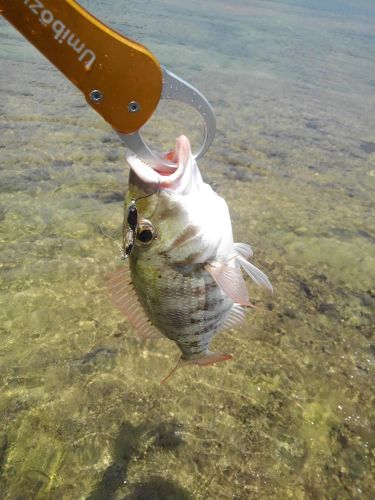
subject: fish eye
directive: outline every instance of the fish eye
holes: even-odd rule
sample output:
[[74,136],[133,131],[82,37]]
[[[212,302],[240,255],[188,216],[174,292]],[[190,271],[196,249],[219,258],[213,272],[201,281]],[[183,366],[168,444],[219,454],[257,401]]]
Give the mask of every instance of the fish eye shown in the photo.
[[155,228],[151,222],[145,219],[139,221],[137,232],[137,239],[142,245],[146,246],[150,244],[156,236],[156,232]]
[[143,229],[142,231],[138,233],[138,240],[142,242],[143,243],[148,243],[152,240],[153,236],[153,234],[151,230],[149,229]]

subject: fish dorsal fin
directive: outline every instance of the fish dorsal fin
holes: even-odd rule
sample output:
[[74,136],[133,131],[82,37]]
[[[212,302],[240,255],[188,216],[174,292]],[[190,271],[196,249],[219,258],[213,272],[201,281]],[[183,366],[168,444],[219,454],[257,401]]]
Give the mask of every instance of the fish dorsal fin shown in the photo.
[[245,319],[246,311],[240,304],[234,303],[231,309],[230,310],[228,315],[223,324],[218,330],[218,332],[224,331],[235,327],[240,325],[244,320]]
[[243,243],[234,243],[234,247],[236,251],[240,254],[246,259],[247,259],[253,256],[253,252],[251,246],[247,244]]
[[130,270],[128,265],[125,266],[110,274],[108,279],[107,286],[110,297],[115,306],[126,316],[131,323],[142,340],[159,338],[163,337],[162,333],[150,322],[141,303],[140,302],[135,290],[132,280]]
[[248,293],[245,282],[243,278],[242,273],[239,267],[233,267],[226,263],[218,262],[214,262],[205,264],[205,269],[209,272],[217,284],[230,299],[234,302],[244,306],[253,306],[249,301]]

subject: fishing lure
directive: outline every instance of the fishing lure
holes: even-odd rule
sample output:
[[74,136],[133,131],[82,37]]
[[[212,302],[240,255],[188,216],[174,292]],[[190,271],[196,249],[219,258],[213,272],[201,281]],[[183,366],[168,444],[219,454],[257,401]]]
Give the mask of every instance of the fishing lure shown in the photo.
[[147,198],[155,194],[160,190],[158,185],[158,189],[154,192],[147,195],[132,199],[128,209],[127,215],[124,219],[123,226],[123,238],[121,259],[125,260],[129,257],[133,250],[136,238],[137,238],[140,243],[146,245],[150,243],[156,237],[156,230],[152,223],[146,219],[139,219],[138,214],[138,209],[136,205],[136,202],[141,199]]

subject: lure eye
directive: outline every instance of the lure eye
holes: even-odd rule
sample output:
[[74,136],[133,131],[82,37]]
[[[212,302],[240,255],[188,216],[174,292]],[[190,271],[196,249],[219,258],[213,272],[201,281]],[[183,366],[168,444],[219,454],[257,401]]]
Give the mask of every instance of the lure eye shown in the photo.
[[152,242],[156,235],[156,231],[155,228],[151,222],[145,219],[143,219],[139,221],[137,232],[137,239],[143,246],[147,246]]

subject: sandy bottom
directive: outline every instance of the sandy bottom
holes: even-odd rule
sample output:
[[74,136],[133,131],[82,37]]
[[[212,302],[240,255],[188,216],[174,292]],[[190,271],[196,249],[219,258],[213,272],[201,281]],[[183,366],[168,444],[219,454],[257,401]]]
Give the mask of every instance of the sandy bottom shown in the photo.
[[[288,8],[275,12],[239,4],[235,10],[217,1],[217,17],[203,30],[202,3],[190,7],[201,20],[186,47],[179,41],[178,21],[193,22],[182,2],[175,2],[173,42],[163,46],[164,18],[146,18],[146,28],[160,26],[148,41],[173,70],[191,81],[208,96],[217,113],[218,129],[214,144],[200,164],[203,175],[229,203],[236,240],[250,243],[255,250],[254,263],[267,273],[276,289],[273,297],[249,283],[250,294],[258,309],[250,312],[243,327],[217,336],[213,347],[232,354],[235,360],[207,369],[192,368],[178,371],[164,387],[158,384],[180,356],[176,347],[168,340],[141,345],[126,319],[113,308],[105,292],[106,275],[120,265],[117,230],[121,225],[128,172],[123,147],[108,125],[87,107],[81,96],[4,22],[0,24],[1,49],[0,192],[0,378],[0,489],[3,498],[120,499],[374,498],[374,427],[375,195],[374,50],[359,58],[370,45],[371,29],[362,18],[350,22],[344,17],[327,17],[298,9],[288,16]],[[163,112],[148,126],[148,137],[165,148],[182,131],[199,140],[194,122],[176,109],[173,121]],[[262,25],[279,28],[271,40]],[[135,30],[141,15],[134,9]],[[158,2],[158,8],[166,10],[169,2]],[[290,56],[290,47],[296,47],[296,57]]]

